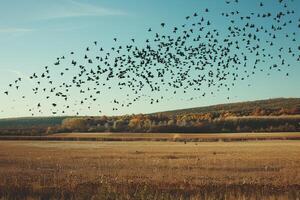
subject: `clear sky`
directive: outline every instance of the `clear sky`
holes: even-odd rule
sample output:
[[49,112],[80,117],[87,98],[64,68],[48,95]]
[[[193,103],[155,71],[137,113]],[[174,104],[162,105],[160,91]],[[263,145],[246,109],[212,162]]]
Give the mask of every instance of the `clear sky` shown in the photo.
[[[33,95],[31,91],[34,84],[28,77],[35,72],[41,72],[44,66],[51,66],[57,57],[65,55],[72,51],[81,51],[96,41],[104,47],[113,47],[113,38],[117,37],[120,42],[125,44],[135,37],[138,45],[143,45],[143,41],[147,38],[147,31],[149,27],[159,31],[161,22],[165,22],[168,26],[179,26],[185,23],[185,16],[190,15],[196,12],[202,14],[205,8],[209,8],[209,18],[217,29],[222,32],[229,20],[221,16],[222,12],[237,10],[246,15],[261,9],[271,12],[276,12],[283,8],[278,6],[277,0],[239,0],[241,3],[228,5],[222,0],[99,0],[28,0],[24,1],[16,0],[0,0],[0,113],[0,117],[11,117],[30,116],[31,114],[26,107],[42,102],[45,112],[35,114],[47,116],[51,115],[49,103],[40,96]],[[153,105],[141,101],[129,108],[112,111],[110,102],[117,96],[122,95],[118,88],[114,88],[98,98],[97,102],[92,105],[94,109],[90,110],[84,107],[73,108],[67,115],[73,115],[77,109],[81,115],[98,115],[97,106],[102,110],[102,114],[113,115],[139,113],[145,113],[233,102],[281,97],[300,97],[300,63],[287,56],[287,61],[292,65],[282,73],[272,72],[270,76],[266,76],[266,73],[258,73],[247,80],[238,82],[230,91],[222,91],[189,101],[184,100],[183,97],[196,96],[194,91],[185,95],[170,95],[169,99]],[[300,44],[299,30],[298,26],[300,17],[300,0],[284,0],[295,13],[291,18],[294,23],[286,28],[289,33],[295,32],[296,41],[289,40],[285,37],[279,37],[277,43],[280,47],[291,46],[299,56],[297,48]],[[22,76],[22,87],[8,96],[4,95],[9,83]],[[263,21],[262,25],[271,27],[271,21]],[[75,94],[71,98],[75,100],[81,98]],[[259,3],[264,2],[264,8],[260,8]],[[26,99],[22,100],[21,95],[26,95]],[[289,73],[288,77],[283,74]]]

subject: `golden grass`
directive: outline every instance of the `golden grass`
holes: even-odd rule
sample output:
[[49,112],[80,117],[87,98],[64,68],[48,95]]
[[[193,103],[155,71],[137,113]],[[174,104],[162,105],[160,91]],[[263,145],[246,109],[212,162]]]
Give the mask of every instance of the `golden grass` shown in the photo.
[[296,132],[283,132],[281,133],[229,133],[215,134],[211,133],[191,134],[184,134],[162,133],[66,133],[52,134],[45,136],[0,136],[0,140],[35,140],[58,141],[162,141],[193,142],[210,142],[223,141],[227,142],[240,141],[247,141],[270,140],[300,140],[300,133]]
[[142,138],[188,138],[222,138],[259,138],[286,137],[300,137],[300,133],[298,132],[278,132],[276,133],[209,133],[189,134],[167,133],[60,133],[48,135],[47,137],[117,137],[115,138],[120,137],[133,138],[137,137],[137,138],[141,137]]
[[228,141],[226,142],[235,141],[260,140],[300,140],[300,133],[297,132],[293,133],[285,133],[230,133],[214,134],[210,133],[204,134],[206,133],[196,134],[185,134],[161,133],[163,134],[157,133],[64,133],[49,135],[44,139],[64,140],[62,139],[83,140],[111,141],[176,141],[199,142]]
[[261,141],[225,143],[221,142],[184,143],[172,142],[148,142],[144,141],[136,142],[60,142],[35,141],[0,141],[0,198],[9,199],[39,198],[50,199],[170,199],[294,199],[300,198],[300,141]]

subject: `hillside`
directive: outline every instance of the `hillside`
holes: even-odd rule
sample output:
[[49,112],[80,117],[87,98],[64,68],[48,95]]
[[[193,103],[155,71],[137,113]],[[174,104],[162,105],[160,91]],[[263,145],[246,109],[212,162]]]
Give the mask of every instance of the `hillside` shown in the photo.
[[54,133],[71,132],[135,132],[180,133],[221,132],[291,132],[300,131],[300,98],[281,98],[247,102],[234,103],[178,110],[149,114],[114,116],[75,117],[44,117],[22,118],[0,119],[0,135],[42,135]]
[[23,117],[25,118],[14,118],[0,119],[0,135],[42,135],[46,132],[49,127],[53,127],[60,126],[63,120],[67,118],[68,117],[27,117],[29,118]]
[[68,117],[27,117],[29,118],[23,117],[25,118],[12,118],[0,119],[0,128],[19,128],[28,126],[45,127],[59,125],[61,124],[62,120],[66,119]]
[[[300,98],[275,98],[277,99],[260,100],[234,103],[224,104],[215,105],[203,107],[199,107],[184,109],[175,110],[160,112],[159,113],[167,115],[175,115],[203,113],[219,113],[223,112],[242,113],[246,114],[251,112],[257,108],[259,108],[267,110],[274,110],[272,111],[283,109],[289,109],[296,108],[294,107],[300,108]],[[158,113],[153,113],[156,114]]]

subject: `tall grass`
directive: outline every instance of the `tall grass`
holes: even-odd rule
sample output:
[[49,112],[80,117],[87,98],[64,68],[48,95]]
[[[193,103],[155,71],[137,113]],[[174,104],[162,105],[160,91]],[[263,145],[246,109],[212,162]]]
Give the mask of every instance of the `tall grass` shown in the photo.
[[280,142],[269,142],[205,143],[201,144],[193,143],[170,143],[166,142],[108,143],[79,142],[77,143],[57,142],[0,142],[0,198],[5,199],[114,199],[226,199],[234,200],[245,199],[300,199],[300,165],[298,156],[300,152],[300,143],[296,141],[282,141]]

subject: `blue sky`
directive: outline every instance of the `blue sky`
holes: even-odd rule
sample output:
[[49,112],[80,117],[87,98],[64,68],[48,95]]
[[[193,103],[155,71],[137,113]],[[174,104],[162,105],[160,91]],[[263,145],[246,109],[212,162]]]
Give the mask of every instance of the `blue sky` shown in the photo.
[[[113,43],[112,39],[116,36],[121,43],[125,44],[135,37],[138,45],[143,45],[144,39],[148,37],[147,29],[151,27],[155,30],[159,30],[161,21],[171,26],[177,26],[185,23],[185,16],[190,15],[197,12],[201,14],[205,8],[210,8],[209,18],[220,31],[228,21],[219,15],[220,13],[235,10],[245,13],[255,12],[259,9],[275,12],[280,9],[276,0],[264,0],[265,7],[260,9],[258,0],[240,0],[239,4],[226,5],[223,0],[154,0],[150,1],[144,0],[51,0],[28,0],[24,1],[14,0],[0,0],[0,109],[0,117],[9,117],[30,116],[25,106],[36,105],[39,101],[45,105],[43,114],[36,115],[51,115],[50,108],[42,97],[30,94],[34,83],[27,78],[34,72],[41,72],[44,66],[53,64],[57,57],[67,54],[71,51],[82,51],[94,41],[98,41],[103,47],[111,47]],[[113,112],[109,102],[117,96],[121,98],[120,91],[116,88],[100,97],[93,107],[100,106],[103,114],[111,115],[152,112],[233,102],[280,97],[300,97],[300,83],[299,79],[300,71],[300,63],[292,60],[287,56],[287,61],[291,63],[290,69],[286,71],[291,75],[287,77],[282,73],[272,72],[271,77],[263,73],[257,74],[246,81],[240,82],[230,91],[223,91],[190,101],[183,100],[185,96],[175,95],[170,95],[170,100],[151,105],[142,101],[137,103],[132,107]],[[2,93],[7,90],[7,85],[18,77],[22,77],[23,85],[21,89],[7,96]],[[278,38],[278,45],[292,45],[295,49],[299,45],[299,31],[296,27],[290,26],[288,32],[296,32],[296,42],[287,41],[285,37]],[[295,9],[295,16],[291,19],[297,22],[300,17],[300,1],[286,0],[291,9]],[[96,109],[89,110],[84,108],[75,108],[67,114],[72,115],[75,110],[80,110],[80,115],[97,115]],[[20,96],[27,95],[27,100],[21,100]],[[79,99],[75,92],[71,99]],[[193,96],[195,92],[186,94],[186,97]],[[271,22],[262,22],[266,27]]]

